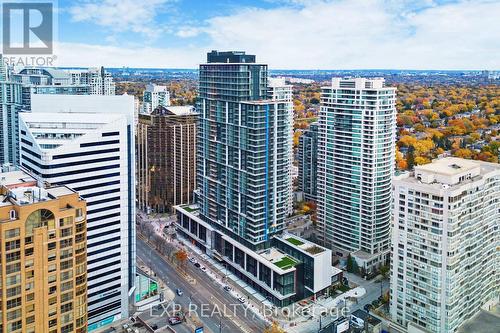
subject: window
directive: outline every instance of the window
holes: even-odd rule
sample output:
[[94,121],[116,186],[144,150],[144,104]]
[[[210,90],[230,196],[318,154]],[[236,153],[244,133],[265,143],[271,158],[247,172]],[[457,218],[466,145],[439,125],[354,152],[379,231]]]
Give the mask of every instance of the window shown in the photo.
[[7,309],[9,309],[17,307],[21,305],[21,297],[17,297],[19,298],[10,299],[12,300],[7,300]]
[[21,286],[15,286],[17,287],[8,288],[7,291],[7,298],[8,298],[20,295],[21,293]]
[[8,263],[14,261],[20,260],[20,251],[15,251],[17,252],[7,253],[6,256],[6,262]]
[[20,240],[15,240],[13,241],[9,241],[5,243],[5,250],[8,251],[21,248],[20,247]]
[[31,236],[33,233],[33,229],[38,228],[44,226],[51,230],[55,229],[55,221],[54,214],[49,210],[44,209],[40,209],[30,214],[26,220],[26,235]]
[[5,238],[9,238],[18,237],[20,233],[20,228],[16,228],[14,229],[6,230],[5,233]]

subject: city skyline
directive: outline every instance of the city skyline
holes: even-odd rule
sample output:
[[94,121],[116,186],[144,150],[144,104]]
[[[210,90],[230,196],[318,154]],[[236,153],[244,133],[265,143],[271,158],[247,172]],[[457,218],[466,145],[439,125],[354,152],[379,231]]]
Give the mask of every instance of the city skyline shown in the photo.
[[[266,0],[229,2],[223,1],[149,0],[140,2],[103,0],[80,3],[65,1],[58,1],[58,37],[55,42],[54,54],[58,56],[54,66],[92,66],[96,64],[113,67],[194,68],[203,61],[202,54],[211,49],[245,50],[260,55],[261,59],[272,67],[282,69],[326,69],[345,68],[352,69],[375,68],[400,69],[500,69],[500,60],[491,55],[500,53],[496,39],[499,26],[500,3],[488,0],[472,2],[456,1],[330,1],[315,0],[271,1]],[[372,53],[384,55],[383,57],[372,57]],[[281,57],[284,52],[290,56]]]

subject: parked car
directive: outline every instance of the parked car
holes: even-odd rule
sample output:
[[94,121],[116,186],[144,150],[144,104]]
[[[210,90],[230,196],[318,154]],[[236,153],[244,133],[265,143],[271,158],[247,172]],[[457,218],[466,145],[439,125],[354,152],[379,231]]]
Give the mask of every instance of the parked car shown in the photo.
[[195,265],[194,266],[199,268],[202,266],[197,262],[193,264]]
[[168,320],[169,324],[172,325],[176,325],[182,323],[182,321],[180,317],[170,317]]
[[368,312],[374,307],[370,304],[365,304],[367,305],[363,305],[365,306],[363,307],[366,312]]
[[194,264],[195,262],[196,264],[196,259],[194,257],[190,257],[189,260],[190,262]]
[[181,289],[177,288],[176,292],[178,296],[182,296],[183,295],[183,291]]
[[206,271],[206,267],[202,266],[201,269],[202,271]]
[[246,301],[247,300],[243,297],[239,297],[238,300],[239,301],[242,303],[245,303]]
[[223,289],[228,292],[231,291],[231,287],[227,285],[226,286],[225,285]]

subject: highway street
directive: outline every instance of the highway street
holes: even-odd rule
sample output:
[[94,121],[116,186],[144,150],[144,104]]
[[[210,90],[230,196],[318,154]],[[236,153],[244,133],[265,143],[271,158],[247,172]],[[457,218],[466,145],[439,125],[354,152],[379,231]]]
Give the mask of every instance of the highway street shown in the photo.
[[[137,256],[144,261],[171,290],[175,292],[178,287],[185,293],[181,296],[176,295],[175,302],[187,309],[190,303],[189,298],[191,297],[192,304],[198,305],[198,314],[205,327],[216,333],[235,333],[239,332],[250,333],[262,333],[267,324],[250,310],[245,310],[246,305],[241,303],[225,291],[204,272],[189,262],[186,263],[186,272],[196,280],[196,284],[191,284],[178,274],[176,270],[142,239],[137,238]],[[171,327],[181,333],[186,333],[190,331],[184,324]],[[222,328],[218,327],[220,322],[222,323]]]

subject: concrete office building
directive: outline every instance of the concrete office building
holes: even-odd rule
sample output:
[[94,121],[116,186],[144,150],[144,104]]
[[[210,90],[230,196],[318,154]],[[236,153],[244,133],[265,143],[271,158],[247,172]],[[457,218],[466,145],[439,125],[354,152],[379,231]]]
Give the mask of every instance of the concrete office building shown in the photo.
[[392,235],[391,284],[391,303],[390,307],[392,318],[412,332],[450,333],[456,331],[464,321],[475,315],[481,308],[490,309],[498,302],[500,280],[498,247],[500,243],[500,164],[449,157],[433,161],[429,164],[415,167],[414,172],[396,176],[394,180],[394,223]]
[[17,165],[19,161],[18,150],[19,139],[17,134],[18,124],[18,115],[21,109],[22,103],[22,87],[20,83],[13,82],[6,67],[3,62],[1,54],[0,55],[0,165],[7,164]]
[[207,54],[207,63],[200,65],[200,84],[197,110],[199,114],[197,146],[197,206],[177,206],[179,231],[212,257],[218,260],[250,288],[257,291],[263,303],[267,299],[276,305],[283,306],[305,297],[324,293],[332,283],[332,276],[338,276],[331,265],[331,251],[294,237],[282,236],[289,210],[290,198],[291,141],[293,120],[291,112],[291,100],[285,94],[281,98],[275,89],[268,84],[267,65],[255,63],[255,55],[248,55],[243,52],[223,52],[213,51]]
[[318,239],[325,245],[332,248],[337,254],[345,256],[350,252],[363,269],[369,272],[385,261],[389,253],[392,186],[391,182],[394,170],[396,115],[396,88],[385,86],[384,79],[371,79],[357,78],[347,79],[333,78],[330,86],[322,87],[319,121],[318,148],[318,181],[317,186],[318,208]]
[[299,191],[303,192],[304,199],[308,201],[316,201],[317,197],[317,162],[318,148],[318,123],[312,123],[308,129],[303,132],[299,139],[298,152],[298,187]]
[[159,85],[153,84],[147,84],[144,92],[143,93],[142,109],[141,112],[147,114],[149,114],[155,110],[159,106],[167,107],[170,106],[170,94],[166,86]]
[[150,114],[140,114],[137,130],[137,180],[138,186],[137,190],[138,208],[148,212],[156,212],[161,213],[172,212],[172,207],[175,205],[192,203],[196,177],[196,129],[197,115],[192,106],[173,106],[167,107],[159,106]]
[[135,278],[135,168],[133,110],[133,96],[61,95],[33,95],[31,113],[22,113],[20,117],[21,155],[21,165],[40,179],[51,184],[65,185],[75,190],[87,201],[88,243],[88,313],[89,331],[128,316],[129,310],[129,295],[132,291]]
[[0,171],[0,216],[1,274],[0,278],[2,294],[0,327],[2,332],[46,333],[53,332],[62,332],[87,333],[87,290],[86,203],[77,193],[64,186],[40,187],[34,178],[22,171],[14,171],[4,172]]

